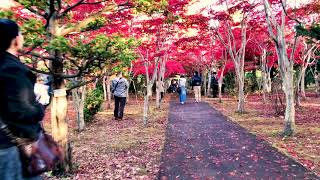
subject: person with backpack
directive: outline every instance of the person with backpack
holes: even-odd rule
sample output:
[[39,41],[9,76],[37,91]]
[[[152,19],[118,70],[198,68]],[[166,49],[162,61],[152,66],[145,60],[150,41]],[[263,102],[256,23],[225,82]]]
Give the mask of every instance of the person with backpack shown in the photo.
[[127,92],[129,85],[128,81],[122,76],[122,72],[118,72],[116,76],[117,76],[112,82],[112,87],[111,87],[115,102],[114,112],[114,116],[115,120],[122,120],[123,118],[123,114],[126,103]]
[[191,82],[194,92],[195,96],[195,100],[197,103],[201,101],[201,88],[202,80],[197,71],[195,71],[193,76],[192,78],[192,82]]

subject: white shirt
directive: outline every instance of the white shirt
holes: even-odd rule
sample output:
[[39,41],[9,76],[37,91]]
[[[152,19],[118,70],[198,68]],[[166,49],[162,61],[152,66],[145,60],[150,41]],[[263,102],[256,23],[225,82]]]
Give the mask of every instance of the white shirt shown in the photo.
[[36,96],[36,99],[40,104],[45,105],[49,104],[50,102],[50,97],[48,93],[49,87],[49,86],[43,84],[35,83],[34,88],[34,92]]
[[178,84],[180,86],[184,86],[185,88],[187,80],[184,78],[180,78]]

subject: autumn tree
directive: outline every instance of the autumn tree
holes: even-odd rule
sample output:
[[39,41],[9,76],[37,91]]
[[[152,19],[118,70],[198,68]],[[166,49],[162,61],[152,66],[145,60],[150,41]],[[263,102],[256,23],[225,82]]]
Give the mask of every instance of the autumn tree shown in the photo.
[[[269,34],[273,41],[274,41],[277,52],[279,68],[281,77],[282,78],[283,88],[286,98],[285,122],[285,125],[283,134],[290,136],[294,131],[295,122],[294,91],[294,80],[293,82],[294,74],[293,68],[294,62],[292,59],[294,51],[294,49],[291,54],[291,59],[289,56],[287,50],[287,45],[285,37],[286,19],[286,13],[284,8],[286,7],[286,0],[282,1],[282,6],[281,11],[280,20],[278,19],[273,11],[269,1],[267,0],[263,0],[262,2],[264,6],[265,13],[268,26]],[[295,41],[297,38],[295,36]]]
[[[6,16],[17,19],[23,26],[22,30],[26,39],[26,50],[23,54],[25,60],[30,61],[30,68],[37,73],[47,74],[52,77],[53,96],[51,104],[51,118],[52,134],[54,138],[63,148],[65,152],[65,160],[62,164],[61,168],[69,172],[71,163],[70,162],[67,117],[67,104],[66,89],[70,90],[81,86],[96,79],[90,75],[92,71],[99,69],[103,69],[105,65],[124,59],[128,58],[125,54],[129,55],[131,60],[131,52],[125,53],[132,44],[119,35],[112,37],[106,37],[105,33],[109,32],[111,28],[106,28],[104,32],[96,31],[101,28],[109,25],[107,19],[109,22],[117,20],[118,12],[132,7],[143,8],[143,3],[139,1],[134,2],[120,1],[114,2],[105,1],[83,0],[61,1],[60,0],[40,1],[30,1],[16,0],[17,7],[12,9],[14,13],[7,13]],[[85,76],[89,77],[76,82],[71,88],[66,82],[67,79],[72,79]],[[37,62],[44,61],[46,67],[45,71],[37,69]],[[123,44],[128,48],[125,50],[120,48],[118,43]],[[87,79],[87,82],[81,81]],[[112,31],[117,33],[117,30]]]
[[[239,94],[238,95],[238,112],[243,113],[245,110],[244,103],[245,105],[244,82],[244,69],[245,55],[247,40],[247,31],[248,13],[252,10],[253,6],[247,2],[236,2],[236,4],[231,7],[229,7],[228,1],[225,2],[228,11],[224,12],[215,12],[212,10],[213,17],[210,23],[211,28],[214,30],[218,38],[225,47],[234,64],[237,78]],[[238,21],[237,23],[234,19],[235,14],[242,17]],[[219,23],[219,21],[223,21],[223,23]]]

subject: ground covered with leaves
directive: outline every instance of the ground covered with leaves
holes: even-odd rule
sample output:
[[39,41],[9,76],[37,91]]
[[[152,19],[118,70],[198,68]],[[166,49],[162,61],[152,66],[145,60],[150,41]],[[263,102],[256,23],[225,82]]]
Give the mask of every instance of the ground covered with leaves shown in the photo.
[[227,97],[223,98],[223,102],[219,103],[217,99],[208,98],[207,101],[216,108],[231,119],[232,121],[236,122],[243,127],[247,129],[252,133],[265,140],[282,152],[301,163],[302,165],[320,175],[320,126],[319,128],[320,120],[320,98],[316,98],[313,94],[309,94],[307,99],[301,102],[302,106],[296,109],[296,133],[291,137],[284,138],[279,135],[282,132],[284,124],[284,117],[275,114],[275,107],[272,101],[268,101],[265,105],[260,95],[249,95],[246,100],[246,113],[240,114],[236,112],[237,102],[235,97]]
[[[74,168],[73,171],[66,179],[150,179],[155,179],[158,173],[160,164],[160,158],[165,136],[165,130],[167,121],[168,107],[167,103],[164,104],[160,111],[155,109],[153,104],[150,108],[150,118],[148,127],[143,126],[142,115],[143,101],[133,101],[128,103],[126,107],[124,120],[120,121],[113,120],[113,109],[109,109],[103,108],[103,110],[97,114],[92,122],[88,123],[86,128],[82,133],[76,132],[74,112],[71,107],[69,111],[70,137],[72,148],[72,154]],[[47,179],[61,179],[61,177],[55,177],[48,174],[46,176]]]

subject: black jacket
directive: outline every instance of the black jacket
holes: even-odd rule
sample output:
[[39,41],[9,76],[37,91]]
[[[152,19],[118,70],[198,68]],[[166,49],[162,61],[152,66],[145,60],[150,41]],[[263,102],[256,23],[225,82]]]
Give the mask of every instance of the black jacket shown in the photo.
[[198,75],[194,75],[192,78],[192,80],[191,85],[194,86],[201,86],[202,80],[200,76]]
[[[34,84],[36,80],[36,76],[23,64],[16,57],[11,54],[7,53],[0,53],[0,115],[3,122],[8,125],[11,132],[15,135],[19,137],[31,139],[36,139],[38,135],[41,130],[41,126],[39,122],[44,116],[44,107],[36,101],[34,90]],[[14,145],[6,135],[2,132],[0,132],[0,149],[6,148],[10,147]]]

